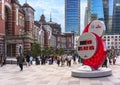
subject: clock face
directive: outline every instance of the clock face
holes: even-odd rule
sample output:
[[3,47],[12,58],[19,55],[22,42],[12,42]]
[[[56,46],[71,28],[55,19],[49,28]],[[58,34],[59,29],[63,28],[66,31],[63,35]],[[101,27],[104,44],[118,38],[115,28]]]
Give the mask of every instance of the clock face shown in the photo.
[[92,21],[88,29],[88,32],[92,33],[91,32],[96,34],[100,37],[102,37],[105,31],[105,23],[104,25],[103,21],[97,20],[93,21]]
[[80,57],[84,59],[88,59],[92,57],[95,53],[97,49],[97,40],[95,35],[91,33],[85,33],[79,37],[77,45],[77,52]]

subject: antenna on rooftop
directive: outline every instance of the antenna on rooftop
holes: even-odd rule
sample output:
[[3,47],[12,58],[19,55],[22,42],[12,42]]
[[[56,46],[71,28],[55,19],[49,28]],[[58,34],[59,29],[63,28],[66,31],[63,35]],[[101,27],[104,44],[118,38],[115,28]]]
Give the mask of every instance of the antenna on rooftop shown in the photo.
[[44,14],[44,9],[42,9],[42,14]]
[[52,14],[50,10],[50,22],[52,22]]
[[27,0],[26,0],[26,4],[27,2]]

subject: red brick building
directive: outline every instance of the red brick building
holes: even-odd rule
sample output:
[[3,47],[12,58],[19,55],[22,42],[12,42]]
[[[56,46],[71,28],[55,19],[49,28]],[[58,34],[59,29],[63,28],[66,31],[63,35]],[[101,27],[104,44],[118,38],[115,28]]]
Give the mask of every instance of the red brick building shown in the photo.
[[[57,39],[51,39],[50,42],[54,43],[52,42],[56,42],[54,46],[55,48],[60,49],[58,48],[62,48],[66,51],[74,51],[74,33],[72,32],[66,33],[62,33],[61,30],[61,25],[54,22],[52,22],[52,18],[50,16],[50,20],[51,21],[47,22],[46,23],[45,16],[42,14],[38,23],[45,25],[49,25],[52,29],[52,36],[53,36]],[[48,46],[48,41],[44,41],[47,43],[46,45]],[[46,37],[45,39],[47,39]]]
[[0,0],[0,53],[3,53],[8,56],[15,56],[19,53],[23,53],[23,51],[25,51],[29,50],[31,45],[34,41],[33,34],[34,34],[32,30],[33,30],[34,22],[34,12],[35,10],[30,6],[26,3],[22,6],[19,4],[18,0]]
[[[56,23],[52,22],[52,18],[51,17],[49,22],[46,22],[45,17],[46,16],[42,15],[39,21],[35,21],[34,23],[34,14],[35,10],[28,4],[27,3],[23,4],[23,6],[20,5],[18,0],[0,0],[0,54],[2,53],[7,56],[12,57],[17,55],[21,53],[22,54],[27,51],[30,50],[31,46],[34,42],[40,43],[41,44],[43,49],[44,49],[44,46],[48,46],[50,45],[57,48],[64,48],[65,50],[69,50],[74,48],[73,44],[74,44],[73,40],[74,36],[74,33],[61,33],[61,25]],[[45,27],[43,34],[43,38],[42,36],[40,40],[39,38],[40,36],[35,32],[39,32],[39,28],[42,23],[43,27],[44,29]],[[52,34],[51,38],[52,39],[48,40],[48,36],[49,30],[46,29],[48,28],[51,30]],[[41,41],[42,39],[42,43]]]

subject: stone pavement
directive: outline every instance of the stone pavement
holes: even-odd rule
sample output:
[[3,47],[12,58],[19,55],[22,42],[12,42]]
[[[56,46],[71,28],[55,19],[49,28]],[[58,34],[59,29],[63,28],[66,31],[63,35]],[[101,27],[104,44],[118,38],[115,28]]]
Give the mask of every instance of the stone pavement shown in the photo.
[[113,74],[111,76],[98,78],[79,78],[71,77],[71,71],[72,69],[76,69],[80,66],[82,65],[80,64],[75,64],[77,65],[73,64],[75,65],[72,64],[72,67],[68,67],[66,66],[62,67],[58,67],[56,64],[52,65],[33,65],[29,67],[24,66],[24,70],[22,71],[18,71],[20,70],[18,66],[14,64],[13,66],[13,64],[9,64],[5,66],[1,67],[0,68],[0,85],[120,85],[120,58],[118,58],[117,61],[116,65],[109,65],[108,67],[112,69],[113,70]]

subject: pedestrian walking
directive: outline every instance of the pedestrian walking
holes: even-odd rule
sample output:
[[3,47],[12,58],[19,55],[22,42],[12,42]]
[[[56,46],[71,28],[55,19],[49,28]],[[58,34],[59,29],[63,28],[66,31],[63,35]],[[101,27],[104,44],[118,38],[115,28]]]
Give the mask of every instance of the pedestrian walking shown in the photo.
[[2,53],[0,56],[0,60],[1,68],[3,66],[4,62],[4,57]]
[[57,64],[59,67],[60,63],[60,56],[57,56]]
[[80,56],[78,56],[78,62],[80,65],[81,60]]
[[107,69],[107,56],[106,58],[102,66],[102,67],[106,67]]
[[115,65],[116,61],[116,57],[114,55],[113,60],[113,65]]
[[68,57],[68,65],[70,68],[71,65],[72,55],[69,54]]
[[32,63],[33,59],[32,55],[31,54],[30,57],[30,65],[34,64]]
[[30,66],[30,55],[26,55],[26,60],[27,66]]
[[73,54],[72,59],[73,57],[73,64],[77,64],[76,61],[76,54]]
[[23,71],[23,67],[24,59],[23,55],[20,54],[20,56],[18,56],[18,64],[20,68],[20,71]]

